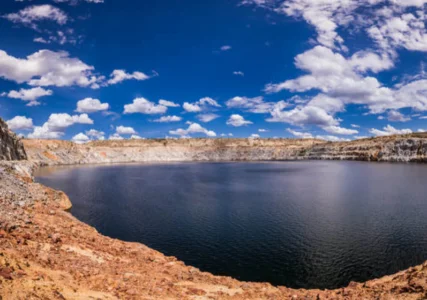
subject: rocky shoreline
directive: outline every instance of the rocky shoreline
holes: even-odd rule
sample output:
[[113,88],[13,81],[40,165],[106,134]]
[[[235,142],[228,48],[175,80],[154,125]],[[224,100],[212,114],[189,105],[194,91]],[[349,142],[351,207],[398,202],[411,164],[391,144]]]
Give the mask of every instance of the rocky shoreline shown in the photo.
[[282,287],[275,287],[267,283],[257,283],[241,282],[230,277],[216,276],[186,265],[173,257],[168,257],[139,243],[129,243],[102,236],[93,228],[77,220],[66,211],[72,205],[66,195],[34,182],[32,176],[35,169],[42,165],[52,165],[157,161],[255,160],[340,159],[379,161],[425,161],[427,139],[419,136],[401,136],[358,141],[347,143],[327,143],[316,140],[213,140],[145,141],[97,142],[85,145],[77,145],[69,142],[24,140],[28,160],[0,162],[0,270],[0,299],[427,299],[427,262],[399,273],[363,283],[351,282],[348,287],[332,290],[299,290]]

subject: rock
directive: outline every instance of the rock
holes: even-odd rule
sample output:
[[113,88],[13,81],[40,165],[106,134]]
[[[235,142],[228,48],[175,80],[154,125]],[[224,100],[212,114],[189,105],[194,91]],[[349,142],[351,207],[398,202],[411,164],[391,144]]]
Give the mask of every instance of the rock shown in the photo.
[[56,234],[53,234],[51,238],[54,243],[58,243],[62,241],[61,238],[61,237],[58,233],[54,233]]
[[12,271],[11,269],[6,267],[7,268],[1,268],[0,271],[0,276],[8,280],[12,280],[13,279],[12,275]]
[[6,122],[0,118],[0,160],[23,160],[28,159],[23,145],[20,139],[11,131],[10,131]]

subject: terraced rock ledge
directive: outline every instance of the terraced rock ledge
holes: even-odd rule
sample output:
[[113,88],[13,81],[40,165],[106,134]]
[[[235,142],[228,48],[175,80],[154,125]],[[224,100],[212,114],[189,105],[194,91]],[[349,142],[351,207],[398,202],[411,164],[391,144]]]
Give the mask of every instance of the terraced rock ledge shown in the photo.
[[[427,137],[414,135],[363,140],[346,143],[327,143],[316,140],[176,140],[97,142],[85,145],[76,145],[71,142],[24,140],[28,161],[23,156],[20,161],[0,161],[0,299],[427,299],[427,262],[399,273],[363,283],[351,282],[348,287],[332,290],[297,290],[284,287],[275,287],[267,283],[250,283],[202,272],[172,257],[168,257],[139,243],[130,243],[105,237],[89,226],[79,221],[66,211],[72,206],[66,195],[34,182],[32,177],[33,171],[41,165],[100,163],[119,163],[135,161],[246,160],[333,159],[350,159],[380,161],[426,161]],[[18,140],[15,145],[22,147]]]

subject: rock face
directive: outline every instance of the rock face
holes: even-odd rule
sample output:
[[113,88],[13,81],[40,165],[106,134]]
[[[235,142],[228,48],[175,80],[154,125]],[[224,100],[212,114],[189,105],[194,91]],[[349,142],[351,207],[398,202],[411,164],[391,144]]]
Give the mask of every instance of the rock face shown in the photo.
[[10,131],[7,124],[0,117],[0,160],[24,160],[27,158],[25,150],[22,143],[15,134]]
[[35,161],[48,165],[59,165],[82,164],[141,162],[190,161],[252,161],[317,159],[328,160],[346,160],[412,162],[427,162],[427,135],[418,134],[401,136],[385,137],[358,140],[350,142],[328,142],[312,139],[301,140],[289,139],[200,139],[160,140],[100,141],[78,146],[72,142],[62,141],[24,140],[24,144],[30,160]]

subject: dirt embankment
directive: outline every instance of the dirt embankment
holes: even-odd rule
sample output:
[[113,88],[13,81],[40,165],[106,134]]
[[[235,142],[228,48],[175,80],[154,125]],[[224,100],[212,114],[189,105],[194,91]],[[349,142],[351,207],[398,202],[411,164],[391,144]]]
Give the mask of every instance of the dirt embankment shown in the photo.
[[320,159],[342,159],[408,161],[424,161],[427,139],[423,136],[404,136],[400,137],[371,139],[345,143],[327,143],[317,140],[255,140],[251,139],[211,140],[207,139],[101,142],[79,145],[63,141],[46,141],[28,140],[24,142],[30,161],[8,162],[0,161],[0,299],[427,299],[427,263],[390,276],[362,283],[352,283],[347,287],[334,290],[297,290],[284,287],[274,287],[267,283],[254,283],[240,282],[229,277],[215,276],[184,264],[173,257],[168,257],[139,243],[129,243],[102,236],[91,227],[78,221],[65,211],[71,204],[66,195],[33,182],[31,175],[34,169],[41,164],[67,164],[160,161],[253,160]]
[[168,257],[139,243],[130,243],[112,239],[101,235],[93,228],[80,222],[65,211],[71,204],[65,194],[32,182],[29,176],[35,165],[29,162],[2,162],[0,166],[0,262],[0,299],[427,299],[427,263],[393,275],[363,283],[352,283],[347,287],[335,290],[296,290],[283,287],[274,287],[267,283],[252,283],[242,282],[228,277],[216,276],[186,265],[173,257]]
[[377,138],[335,143],[311,139],[304,140],[286,139],[205,139],[155,140],[109,141],[101,141],[80,145],[65,141],[29,140],[23,140],[29,160],[49,165],[89,164],[104,163],[147,162],[158,161],[255,161],[317,159],[341,160],[384,161],[427,162],[427,135],[417,135],[412,135]]

